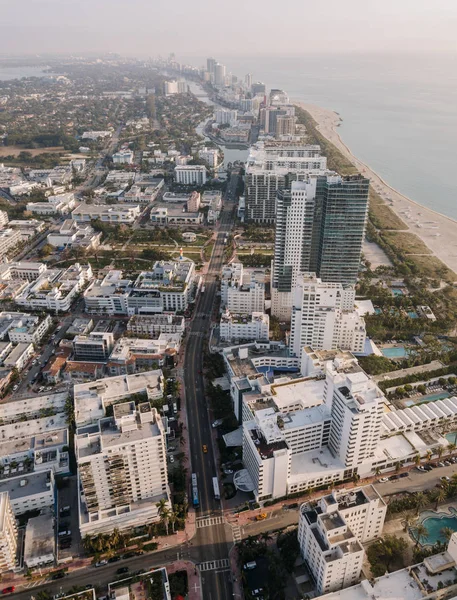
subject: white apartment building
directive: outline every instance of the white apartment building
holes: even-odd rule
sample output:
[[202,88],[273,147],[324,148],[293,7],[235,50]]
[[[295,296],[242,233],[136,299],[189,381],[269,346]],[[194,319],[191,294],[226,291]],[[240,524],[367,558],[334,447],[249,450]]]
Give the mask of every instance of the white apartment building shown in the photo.
[[117,341],[111,353],[107,362],[107,366],[108,372],[112,375],[119,375],[129,373],[133,373],[164,366],[168,358],[171,360],[178,354],[180,346],[181,335],[177,333],[163,333],[154,339],[147,339],[123,337]]
[[27,210],[33,213],[44,215],[61,214],[69,213],[76,205],[76,200],[74,194],[70,192],[65,193],[48,197],[47,202],[43,202],[27,203]]
[[126,399],[135,394],[143,394],[150,400],[155,400],[163,397],[164,389],[164,380],[162,371],[160,369],[129,375],[124,375],[99,379],[94,382],[75,384],[74,390],[75,421],[78,426],[86,425],[97,422],[105,417],[107,407],[122,400]]
[[244,270],[242,263],[232,263],[223,266],[221,280],[221,309],[226,309],[233,313],[240,314],[251,314],[254,312],[263,312],[265,307],[265,271],[261,270]]
[[221,315],[220,324],[220,337],[221,341],[269,341],[269,316],[262,312],[254,312],[249,315],[234,314],[227,310]]
[[54,563],[55,559],[55,535],[53,525],[54,520],[52,513],[47,513],[28,519],[25,532],[24,555],[24,563],[29,569]]
[[82,290],[84,286],[92,277],[92,270],[90,265],[82,265],[77,263],[66,269],[46,269],[36,280],[32,281],[17,295],[16,300],[17,304],[26,308],[34,310],[46,310],[60,312],[68,312],[78,293]]
[[5,228],[9,221],[8,213],[6,211],[2,210],[0,210],[0,228]]
[[20,262],[11,262],[0,265],[0,279],[5,280],[18,279],[28,281],[34,281],[47,271],[47,267],[44,263],[27,261]]
[[308,346],[316,350],[327,350],[340,349],[358,353],[363,352],[366,336],[365,321],[354,309],[355,291],[353,287],[344,288],[341,283],[323,282],[313,274],[299,274],[297,278],[295,287],[293,291],[293,300],[291,324],[290,343],[291,352],[300,358],[303,347]]
[[232,125],[236,124],[238,114],[237,110],[219,109],[214,112],[215,123],[220,124],[228,124]]
[[42,339],[53,323],[49,315],[43,318],[37,316],[24,313],[16,313],[2,312],[0,315],[0,337],[6,325],[8,328],[8,336],[11,342],[16,343],[23,343],[39,345]]
[[293,174],[298,181],[308,180],[310,175],[324,174],[327,169],[327,158],[320,155],[320,145],[309,145],[293,142],[269,141],[267,142],[258,142],[251,147],[246,166],[245,188],[246,194],[246,219],[258,222],[276,222],[276,197],[277,191],[288,187],[286,180]]
[[166,454],[165,430],[159,413],[146,402],[140,404],[136,407],[133,401],[114,405],[114,417],[100,420],[96,425],[81,427],[77,430],[75,442],[77,455],[79,484],[82,492],[79,505],[80,529],[82,535],[112,532],[115,528],[126,529],[156,521],[160,518],[156,504],[163,498],[169,503],[169,493]]
[[187,165],[183,166],[176,166],[174,170],[175,178],[175,183],[183,185],[195,185],[200,186],[206,184],[207,176],[206,167],[202,165]]
[[88,222],[92,220],[99,219],[104,222],[113,223],[120,223],[133,224],[141,212],[139,205],[125,205],[121,204],[115,205],[94,205],[80,204],[76,209],[72,211],[72,219],[77,222]]
[[16,368],[19,372],[23,370],[29,360],[34,354],[34,348],[32,343],[18,343],[3,361],[4,366],[12,369]]
[[359,581],[365,553],[361,544],[338,510],[338,504],[331,496],[321,498],[317,506],[309,505],[301,505],[298,534],[301,553],[313,575],[315,581],[318,594],[325,593],[353,585]]
[[17,563],[16,560],[18,535],[18,531],[16,522],[7,491],[0,493],[0,572],[2,574],[15,568]]
[[54,474],[52,470],[35,472],[0,480],[0,494],[6,491],[9,495],[11,506],[15,516],[34,510],[39,510],[50,507],[54,507]]
[[219,158],[219,152],[217,148],[210,148],[205,146],[199,150],[198,155],[200,159],[208,163],[209,167],[213,168],[217,167]]
[[1,229],[0,232],[0,260],[7,254],[9,250],[17,246],[22,241],[22,237],[21,232],[15,229],[11,228]]
[[114,164],[132,164],[133,162],[134,157],[134,153],[130,150],[120,150],[112,155],[112,159]]
[[112,132],[110,131],[87,131],[82,134],[81,139],[88,139],[92,141],[97,141],[97,140],[112,136]]
[[80,224],[71,219],[66,219],[60,228],[59,232],[53,232],[47,235],[47,239],[48,243],[53,246],[58,248],[79,247],[86,249],[96,249],[100,244],[102,235],[101,232],[97,232],[88,224]]
[[135,315],[130,318],[127,325],[127,332],[129,335],[140,336],[148,336],[152,337],[157,336],[163,333],[177,333],[183,336],[185,329],[185,318],[182,316],[178,316],[170,314],[157,314],[153,315]]

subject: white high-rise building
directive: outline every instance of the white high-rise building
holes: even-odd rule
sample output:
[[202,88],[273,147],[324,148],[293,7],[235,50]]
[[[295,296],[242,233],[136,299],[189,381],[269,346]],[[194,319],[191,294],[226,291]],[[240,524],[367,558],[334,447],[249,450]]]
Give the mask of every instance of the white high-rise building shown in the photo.
[[[320,155],[320,146],[304,144],[295,142],[285,142],[277,141],[258,142],[251,147],[250,152],[246,165],[245,188],[246,198],[246,220],[262,223],[277,223],[277,193],[279,189],[288,188],[291,180],[308,180],[310,175],[325,174],[327,167],[327,158]],[[312,192],[308,191],[307,196]]]
[[169,493],[166,455],[165,430],[159,413],[147,401],[136,406],[134,401],[114,405],[112,417],[103,418],[94,425],[80,427],[76,434],[76,445],[79,483],[81,494],[79,510],[81,535],[88,534],[92,535],[103,532],[111,532],[114,528],[127,529],[158,520],[159,516],[156,503],[164,498],[169,503]]
[[339,371],[337,365],[329,364],[327,372],[325,401],[331,410],[332,420],[329,441],[329,447],[333,454],[341,460],[347,469],[354,469],[362,463],[371,459],[374,455],[381,436],[383,411],[384,407],[384,397],[374,381],[366,375],[360,367]]
[[225,85],[226,73],[226,69],[225,65],[218,63],[217,62],[214,66],[214,82],[216,86],[220,87],[224,87]]
[[245,86],[249,91],[252,85],[252,74],[249,73],[245,75]]
[[293,292],[293,303],[291,321],[290,348],[296,357],[301,357],[303,346],[308,346],[316,350],[331,350],[339,348],[343,350],[359,353],[363,352],[366,336],[365,321],[354,309],[355,291],[353,287],[343,288],[342,284],[336,283],[323,282],[312,274],[305,275],[299,274]]
[[217,109],[214,114],[215,120],[217,124],[225,124],[236,125],[238,113],[237,110],[221,109]]
[[0,495],[0,574],[13,569],[16,565],[16,561],[18,532],[17,525],[10,501],[8,492],[2,492]]

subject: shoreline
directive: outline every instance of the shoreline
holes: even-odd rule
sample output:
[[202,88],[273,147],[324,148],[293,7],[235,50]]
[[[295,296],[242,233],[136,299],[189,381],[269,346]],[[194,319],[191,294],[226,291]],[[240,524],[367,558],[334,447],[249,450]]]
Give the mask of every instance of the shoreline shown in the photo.
[[386,204],[405,223],[406,227],[403,231],[413,233],[431,250],[430,256],[435,256],[451,269],[457,273],[457,220],[442,214],[419,203],[406,196],[391,186],[377,173],[368,165],[355,156],[339,134],[338,128],[342,121],[341,116],[335,111],[299,101],[292,101],[310,114],[316,122],[318,131],[329,141],[335,145],[354,165],[364,175],[369,178],[374,189]]

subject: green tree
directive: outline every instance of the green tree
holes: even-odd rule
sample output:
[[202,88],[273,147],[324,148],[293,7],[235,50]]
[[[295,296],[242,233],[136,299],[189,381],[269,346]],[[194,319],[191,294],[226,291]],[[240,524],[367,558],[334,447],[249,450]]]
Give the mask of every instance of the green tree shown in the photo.
[[375,578],[383,575],[388,571],[404,567],[404,558],[408,545],[405,540],[394,535],[387,535],[382,539],[369,546],[367,553],[367,557],[370,563],[372,573]]
[[427,529],[422,523],[418,523],[416,527],[415,528],[416,548],[422,539],[427,539],[429,534],[428,530]]
[[454,530],[448,527],[445,527],[440,530],[441,537],[443,537],[446,542],[450,542],[449,541],[452,536],[454,532]]

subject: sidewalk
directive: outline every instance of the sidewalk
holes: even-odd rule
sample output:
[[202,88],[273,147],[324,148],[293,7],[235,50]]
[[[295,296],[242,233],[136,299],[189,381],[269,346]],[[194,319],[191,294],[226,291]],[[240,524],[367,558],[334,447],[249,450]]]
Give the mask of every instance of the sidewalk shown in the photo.
[[171,565],[166,565],[167,574],[169,575],[176,572],[185,570],[187,572],[188,580],[188,594],[187,596],[188,600],[201,600],[202,598],[201,576],[198,570],[192,562],[181,560],[173,562]]

